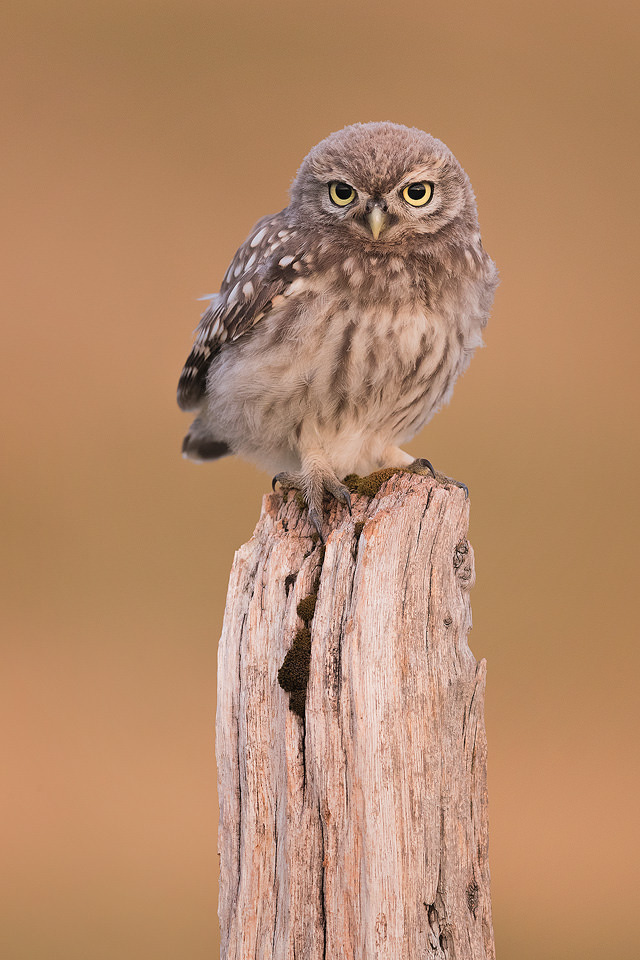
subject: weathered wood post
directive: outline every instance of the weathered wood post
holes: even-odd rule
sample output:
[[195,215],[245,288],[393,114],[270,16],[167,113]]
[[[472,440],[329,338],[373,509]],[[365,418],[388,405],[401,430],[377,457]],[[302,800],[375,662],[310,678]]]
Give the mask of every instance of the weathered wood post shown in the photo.
[[361,482],[351,518],[343,507],[334,505],[327,521],[326,549],[319,543],[293,493],[267,495],[253,538],[237,552],[231,574],[218,663],[217,753],[219,775],[221,872],[219,910],[223,960],[433,960],[477,960],[494,957],[489,884],[485,730],[483,712],[486,661],[476,662],[466,642],[471,623],[469,592],[474,580],[473,551],[467,540],[469,506],[462,489],[421,476],[385,471]]

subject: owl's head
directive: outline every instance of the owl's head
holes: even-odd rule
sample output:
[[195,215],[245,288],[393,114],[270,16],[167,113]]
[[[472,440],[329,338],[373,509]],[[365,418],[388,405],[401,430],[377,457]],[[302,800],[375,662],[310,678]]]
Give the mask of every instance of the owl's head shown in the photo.
[[334,236],[376,245],[380,249],[406,242],[410,238],[432,237],[443,232],[467,238],[470,231],[477,229],[477,216],[474,196],[468,177],[452,153],[442,142],[421,130],[387,122],[350,125],[332,134],[313,148],[302,163],[291,188],[291,210],[307,228],[329,228]]

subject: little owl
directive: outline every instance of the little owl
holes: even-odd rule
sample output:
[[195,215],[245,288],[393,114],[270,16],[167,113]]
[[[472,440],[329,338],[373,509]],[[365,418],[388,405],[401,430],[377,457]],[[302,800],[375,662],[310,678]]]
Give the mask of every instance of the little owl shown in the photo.
[[327,137],[309,152],[292,183],[290,204],[283,211],[259,220],[229,266],[220,289],[204,313],[177,389],[180,408],[198,412],[183,443],[183,455],[195,460],[211,460],[235,453],[276,474],[274,481],[301,489],[314,525],[320,533],[325,492],[350,504],[350,493],[341,481],[349,473],[366,474],[378,468],[410,466],[412,458],[399,447],[411,439],[450,397],[455,382],[482,341],[497,282],[496,267],[481,245],[474,194],[468,177],[449,149],[440,141],[418,129],[384,122],[351,125]]

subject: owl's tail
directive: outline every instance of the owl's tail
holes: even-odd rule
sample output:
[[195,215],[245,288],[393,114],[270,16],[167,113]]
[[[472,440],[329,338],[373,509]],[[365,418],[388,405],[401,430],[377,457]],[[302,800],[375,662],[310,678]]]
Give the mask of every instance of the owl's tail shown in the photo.
[[182,451],[183,457],[199,462],[215,460],[232,453],[230,447],[224,442],[213,438],[200,418],[195,419],[182,443]]

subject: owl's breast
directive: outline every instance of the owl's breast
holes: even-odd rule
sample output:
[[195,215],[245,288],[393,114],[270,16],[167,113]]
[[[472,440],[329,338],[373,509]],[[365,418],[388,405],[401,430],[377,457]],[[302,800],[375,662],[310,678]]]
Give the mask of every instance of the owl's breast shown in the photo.
[[332,404],[342,418],[389,434],[390,438],[402,442],[415,434],[450,397],[456,379],[466,368],[474,351],[482,342],[481,331],[486,319],[473,284],[453,278],[426,290],[424,284],[409,283],[406,272],[397,271],[397,282],[390,282],[371,296],[371,286],[354,278],[351,298],[343,298],[330,324],[342,333],[340,341],[328,336],[323,346],[326,364],[324,383],[332,389]]

